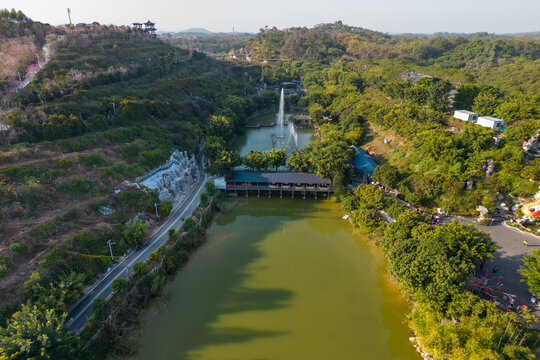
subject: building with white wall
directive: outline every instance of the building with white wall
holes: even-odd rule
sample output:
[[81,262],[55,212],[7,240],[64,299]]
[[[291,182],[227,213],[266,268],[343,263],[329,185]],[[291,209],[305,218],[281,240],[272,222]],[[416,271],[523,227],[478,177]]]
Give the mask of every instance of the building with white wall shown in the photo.
[[497,118],[489,116],[480,116],[477,121],[476,123],[481,126],[493,129],[497,129],[497,130],[501,129],[504,125],[505,124],[504,120]]
[[454,113],[454,118],[460,119],[460,120],[472,123],[476,123],[478,119],[478,114],[474,112],[466,110],[456,110]]

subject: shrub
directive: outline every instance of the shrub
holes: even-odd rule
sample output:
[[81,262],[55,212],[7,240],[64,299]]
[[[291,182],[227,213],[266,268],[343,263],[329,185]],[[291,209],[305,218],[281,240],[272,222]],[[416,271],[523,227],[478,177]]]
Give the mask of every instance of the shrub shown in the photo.
[[9,261],[8,257],[4,256],[0,256],[0,276],[1,276],[7,273],[9,268]]
[[39,168],[33,167],[26,167],[12,166],[5,169],[0,170],[0,174],[4,174],[8,176],[13,180],[23,182],[30,178],[34,178],[39,179],[43,174],[43,170]]
[[137,212],[150,212],[154,210],[154,203],[159,202],[159,199],[156,193],[150,191],[134,189],[130,189],[121,192],[118,197],[116,208],[124,213],[128,213],[131,214]]
[[205,184],[205,188],[209,195],[213,196],[216,192],[217,191],[213,182],[206,182]]
[[130,144],[121,147],[120,150],[121,155],[124,159],[133,157],[138,156],[140,152],[144,150],[144,146],[141,141],[137,140]]
[[67,170],[71,169],[73,166],[74,165],[72,161],[66,158],[63,158],[57,161],[57,167],[62,169]]
[[71,207],[63,214],[58,216],[57,219],[58,221],[63,222],[69,222],[74,220],[79,217],[80,213],[79,209],[76,207]]
[[172,210],[172,201],[170,200],[160,201],[160,205],[158,208],[159,215],[162,217],[167,217],[170,213]]
[[83,177],[75,177],[70,180],[64,180],[56,181],[55,184],[56,188],[60,191],[68,193],[75,196],[86,195],[90,194],[96,188],[97,184],[96,180],[87,179]]
[[140,166],[136,165],[129,165],[123,162],[119,162],[111,166],[105,167],[102,168],[103,174],[103,178],[119,179],[134,178],[144,173],[144,170]]
[[202,207],[205,208],[208,206],[209,197],[208,193],[203,192],[200,196],[200,202]]
[[88,203],[88,205],[93,211],[98,212],[99,212],[99,210],[102,206],[106,206],[108,205],[108,201],[105,199],[101,198],[97,198],[92,200]]
[[99,154],[95,153],[80,157],[79,162],[85,165],[90,166],[101,166],[106,164],[107,163]]
[[144,151],[139,154],[139,163],[148,169],[156,167],[161,164],[165,162],[170,156],[170,151],[163,146],[161,146],[156,149],[151,151]]
[[44,240],[53,235],[58,231],[58,227],[56,223],[52,222],[43,222],[38,226],[33,229],[31,233],[34,238],[38,240]]
[[131,245],[135,245],[143,243],[146,238],[147,227],[146,223],[135,220],[133,223],[126,226],[123,231],[124,239],[126,243]]
[[9,251],[19,256],[25,254],[27,248],[24,244],[19,241],[16,241],[9,245]]

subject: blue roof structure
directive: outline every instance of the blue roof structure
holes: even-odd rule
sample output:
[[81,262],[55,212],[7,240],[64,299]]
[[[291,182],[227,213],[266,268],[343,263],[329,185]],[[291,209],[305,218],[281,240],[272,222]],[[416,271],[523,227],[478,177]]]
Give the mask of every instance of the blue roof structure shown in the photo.
[[356,171],[364,172],[372,176],[375,169],[378,166],[371,156],[370,156],[362,149],[360,147],[354,146],[357,155],[355,159],[352,163]]
[[331,184],[331,180],[327,178],[323,178],[312,173],[290,172],[267,172],[235,171],[234,177],[226,182],[236,182],[281,183],[288,184],[286,183],[308,184],[329,185]]

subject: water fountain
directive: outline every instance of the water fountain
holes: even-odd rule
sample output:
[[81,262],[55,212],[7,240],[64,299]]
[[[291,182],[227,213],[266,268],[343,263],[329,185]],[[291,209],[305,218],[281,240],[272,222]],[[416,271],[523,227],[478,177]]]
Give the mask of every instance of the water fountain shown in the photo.
[[282,138],[284,137],[283,133],[284,119],[284,89],[282,88],[281,90],[279,107],[278,118],[278,124],[280,128],[280,137]]
[[[289,135],[285,137],[284,130],[284,122],[285,118],[284,109],[284,90],[282,87],[280,97],[279,109],[277,117],[277,124],[279,127],[279,134],[277,135],[273,134],[272,137],[273,137],[272,142],[274,148],[282,148],[289,149],[296,148],[298,143],[298,136],[296,130],[291,122],[288,122],[289,129]],[[291,145],[291,139],[294,143]],[[293,147],[289,146],[293,145]]]

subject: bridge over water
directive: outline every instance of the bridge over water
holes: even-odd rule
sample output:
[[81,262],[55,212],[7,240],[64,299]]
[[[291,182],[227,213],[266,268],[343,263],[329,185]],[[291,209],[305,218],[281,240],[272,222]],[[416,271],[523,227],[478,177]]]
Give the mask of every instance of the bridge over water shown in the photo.
[[226,191],[226,193],[233,196],[242,195],[257,194],[258,197],[266,195],[270,197],[274,194],[278,195],[282,198],[284,193],[289,194],[293,197],[298,196],[305,198],[308,195],[312,195],[316,198],[321,195],[326,195],[326,198],[333,191],[330,179],[321,177],[312,173],[294,172],[265,172],[243,171],[236,171],[232,179],[226,180],[223,178],[216,179],[214,182],[217,188]]

